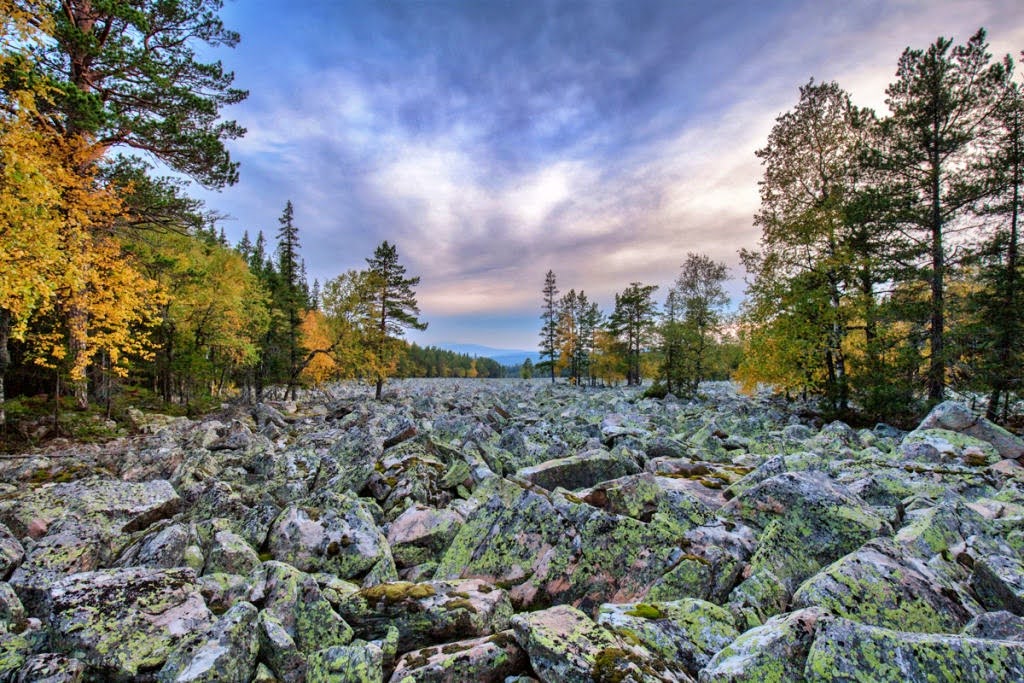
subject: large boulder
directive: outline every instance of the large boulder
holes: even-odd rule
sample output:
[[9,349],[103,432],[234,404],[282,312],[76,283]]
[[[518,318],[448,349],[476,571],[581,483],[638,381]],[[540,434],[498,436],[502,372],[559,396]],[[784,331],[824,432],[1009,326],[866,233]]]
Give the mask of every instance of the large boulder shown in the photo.
[[834,614],[868,624],[897,630],[930,633],[952,633],[962,629],[973,615],[960,602],[954,589],[925,564],[904,556],[891,540],[879,539],[838,560],[805,582],[793,596],[793,608],[817,606]]
[[248,681],[255,670],[259,645],[259,636],[257,628],[258,611],[251,603],[239,602],[218,619],[207,631],[192,634],[173,650],[157,678],[162,683],[193,683],[221,681]]
[[450,544],[465,518],[458,512],[448,508],[439,510],[416,505],[405,510],[390,526],[387,533],[387,540],[398,567],[409,567],[437,560]]
[[716,654],[699,675],[699,682],[704,683],[727,681],[734,683],[761,683],[765,681],[802,681],[805,661],[822,617],[821,610],[811,608],[773,617],[764,624],[742,634],[734,641]]
[[696,675],[716,653],[729,644],[739,635],[733,624],[733,617],[727,610],[712,603],[693,599],[668,602],[605,604],[599,608],[597,623],[612,630],[623,638],[636,638],[648,649],[668,661],[678,662],[690,675]]
[[573,490],[590,487],[597,483],[619,478],[639,471],[636,462],[624,455],[621,450],[611,451],[600,449],[594,449],[577,454],[544,462],[534,466],[521,469],[517,472],[517,476],[548,490],[553,490],[558,487]]
[[542,680],[569,683],[587,683],[604,680],[665,681],[687,681],[692,679],[674,665],[661,660],[643,647],[630,644],[594,622],[584,613],[570,606],[564,605],[540,611],[516,615],[512,621],[515,638],[528,654],[532,668]]
[[901,683],[907,681],[930,681],[956,683],[963,681],[996,682],[1019,680],[1024,667],[1024,642],[965,637],[954,635],[909,633],[865,625],[844,619],[834,619],[821,626],[807,656],[806,675],[808,679],[818,681],[872,680],[878,683]]
[[946,401],[935,406],[920,424],[917,430],[940,429],[958,432],[991,444],[1003,458],[1019,458],[1024,456],[1024,440],[1014,435],[983,417],[976,416],[965,404],[953,401]]
[[52,629],[53,645],[59,652],[72,653],[100,675],[112,680],[123,680],[160,667],[185,636],[206,630],[215,620],[197,589],[195,573],[189,569],[167,569],[127,568],[78,573],[55,581],[49,588],[49,624]]
[[442,646],[434,646],[412,651],[404,655],[398,662],[391,678],[395,683],[449,683],[453,681],[473,681],[477,683],[504,683],[509,677],[527,672],[528,660],[525,652],[514,639],[511,631],[503,631],[490,636],[459,641]]
[[512,607],[506,592],[480,580],[457,581],[434,581],[421,583],[401,582],[386,583],[364,588],[339,598],[337,608],[343,619],[353,627],[357,636],[369,640],[384,638],[391,627],[398,630],[398,651],[403,652],[459,638],[490,635],[506,629],[512,614]]
[[356,498],[331,492],[324,492],[302,503],[291,505],[281,512],[271,528],[268,544],[273,557],[306,572],[329,572],[344,579],[365,577],[376,565],[390,566],[391,578],[394,578],[394,564],[387,541],[367,507]]

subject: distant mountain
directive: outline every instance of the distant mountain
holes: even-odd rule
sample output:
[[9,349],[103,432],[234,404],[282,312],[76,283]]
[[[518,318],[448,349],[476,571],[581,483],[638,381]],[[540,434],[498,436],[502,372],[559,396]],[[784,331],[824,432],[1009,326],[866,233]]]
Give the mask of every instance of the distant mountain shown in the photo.
[[473,344],[449,343],[436,344],[439,348],[472,356],[490,358],[502,365],[509,366],[521,365],[528,357],[534,364],[540,360],[540,355],[537,351],[502,349]]

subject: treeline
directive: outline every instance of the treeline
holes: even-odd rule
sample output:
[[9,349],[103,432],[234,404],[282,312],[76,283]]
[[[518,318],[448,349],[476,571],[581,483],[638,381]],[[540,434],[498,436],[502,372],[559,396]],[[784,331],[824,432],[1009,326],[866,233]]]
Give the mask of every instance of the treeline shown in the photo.
[[763,229],[759,250],[741,253],[748,272],[748,289],[742,315],[745,354],[738,375],[748,387],[763,381],[787,391],[823,396],[834,411],[855,410],[878,417],[921,411],[926,403],[942,400],[950,390],[986,395],[989,418],[1005,417],[1009,400],[1021,390],[1024,321],[1019,236],[1024,178],[1024,104],[1020,81],[1010,55],[995,62],[988,52],[983,29],[961,45],[941,37],[926,49],[907,49],[899,59],[895,78],[886,89],[888,116],[855,106],[850,95],[835,83],[809,83],[801,88],[798,105],[778,118],[765,147],[758,152],[764,168],[757,224]]
[[273,246],[261,232],[232,246],[201,203],[187,195],[185,183],[156,175],[141,154],[157,158],[169,168],[208,187],[222,188],[237,181],[237,169],[224,144],[246,132],[233,121],[220,120],[221,109],[247,97],[217,62],[202,62],[195,51],[204,45],[232,47],[239,38],[218,19],[221,1],[98,3],[81,0],[0,0],[0,289],[0,424],[7,395],[49,393],[58,409],[65,395],[81,408],[109,403],[125,385],[148,387],[163,400],[183,405],[238,389],[258,399],[270,384],[294,388],[338,377],[357,377],[375,384],[378,397],[384,380],[398,372],[425,374],[453,370],[468,375],[494,373],[487,363],[408,348],[401,338],[407,328],[424,329],[413,292],[420,279],[406,276],[394,245],[381,243],[364,268],[309,287],[291,202],[285,206]]
[[541,363],[523,368],[521,377],[531,377],[538,371],[546,372],[553,382],[560,375],[577,385],[642,384],[645,377],[657,383],[647,389],[649,394],[663,396],[670,392],[682,396],[694,396],[701,381],[709,379],[727,379],[738,366],[740,354],[739,342],[726,332],[724,311],[729,303],[723,285],[728,279],[725,264],[715,262],[705,255],[691,253],[687,255],[676,282],[670,287],[662,306],[654,298],[659,287],[635,282],[616,295],[613,310],[607,315],[582,291],[571,290],[560,297],[555,272],[548,271],[542,291]]
[[438,348],[433,346],[421,347],[414,343],[408,346],[399,363],[398,374],[406,377],[447,378],[501,378],[505,376],[505,369],[495,360],[484,357],[477,357]]

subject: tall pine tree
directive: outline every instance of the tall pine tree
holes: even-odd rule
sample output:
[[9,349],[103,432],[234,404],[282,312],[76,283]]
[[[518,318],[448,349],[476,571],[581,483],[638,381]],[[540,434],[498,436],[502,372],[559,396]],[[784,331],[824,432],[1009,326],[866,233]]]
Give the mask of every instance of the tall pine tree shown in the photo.
[[540,358],[548,358],[545,362],[549,369],[551,381],[555,383],[556,371],[555,365],[558,357],[558,344],[559,302],[558,298],[559,291],[557,286],[555,273],[550,269],[546,274],[542,294],[542,311],[541,315],[542,325],[540,335],[541,339],[540,348]]
[[401,345],[400,339],[404,334],[405,329],[425,330],[428,324],[419,320],[419,310],[414,289],[420,282],[420,277],[406,277],[406,268],[399,263],[396,246],[384,241],[376,248],[373,257],[367,259],[369,277],[366,294],[371,307],[372,325],[368,332],[369,349],[373,357],[373,373],[375,381],[375,399],[380,400],[384,381],[397,366]]

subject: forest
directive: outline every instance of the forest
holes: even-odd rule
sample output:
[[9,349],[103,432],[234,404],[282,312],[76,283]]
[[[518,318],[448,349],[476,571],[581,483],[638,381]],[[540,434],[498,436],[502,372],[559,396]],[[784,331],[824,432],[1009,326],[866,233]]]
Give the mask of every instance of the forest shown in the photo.
[[[227,145],[247,132],[221,113],[248,97],[219,62],[202,61],[207,48],[232,47],[241,37],[221,23],[219,0],[118,3],[0,0],[0,425],[43,404],[55,416],[56,430],[78,410],[114,414],[130,402],[152,402],[163,410],[197,411],[231,397],[259,401],[271,391],[287,394],[343,378],[365,380],[379,399],[388,377],[499,377],[507,372],[495,362],[407,343],[404,331],[425,328],[414,291],[421,279],[406,273],[395,245],[384,240],[360,269],[308,283],[293,203],[285,203],[274,235],[255,232],[230,245],[214,213],[189,194],[188,178],[206,188],[228,188],[239,179]],[[739,254],[746,271],[746,297],[734,310],[725,293],[727,266],[697,252],[681,256],[681,273],[659,302],[656,285],[632,282],[620,292],[607,316],[583,291],[560,292],[554,270],[548,270],[542,292],[540,345],[544,363],[520,369],[521,376],[565,377],[574,384],[646,384],[651,395],[693,396],[702,380],[734,378],[750,391],[762,384],[794,397],[819,397],[831,413],[865,420],[916,416],[952,392],[968,395],[994,419],[1011,422],[1019,396],[1024,338],[1018,232],[1024,185],[1024,95],[1014,59],[989,55],[984,29],[960,45],[944,38],[899,55],[884,115],[854,105],[855,94],[832,82],[803,84],[794,107],[778,117],[760,156],[760,247]]]

